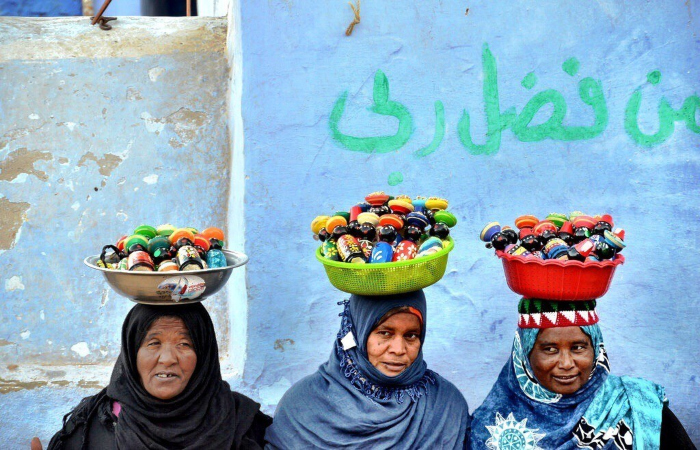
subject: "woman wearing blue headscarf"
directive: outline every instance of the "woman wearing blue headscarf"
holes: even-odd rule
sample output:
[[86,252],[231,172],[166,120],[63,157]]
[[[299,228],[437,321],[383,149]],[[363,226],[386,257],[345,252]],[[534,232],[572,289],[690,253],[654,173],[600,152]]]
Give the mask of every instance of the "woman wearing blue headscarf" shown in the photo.
[[455,386],[428,368],[421,356],[426,332],[426,302],[422,290],[408,294],[374,297],[353,295],[345,305],[340,328],[330,358],[313,374],[296,383],[283,397],[278,405],[273,424],[267,431],[265,438],[270,449],[344,448],[403,449],[464,449],[469,420],[467,403]]
[[644,379],[611,375],[594,301],[561,302],[523,298],[519,305],[519,328],[516,333],[511,356],[484,402],[474,413],[470,439],[471,448],[476,449],[622,449],[695,448],[679,421],[668,408],[663,387]]

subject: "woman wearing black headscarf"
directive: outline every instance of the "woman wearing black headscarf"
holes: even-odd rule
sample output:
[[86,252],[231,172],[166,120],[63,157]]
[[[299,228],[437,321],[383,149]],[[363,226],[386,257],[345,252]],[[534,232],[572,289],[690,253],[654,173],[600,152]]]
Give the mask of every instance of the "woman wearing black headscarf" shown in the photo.
[[86,398],[64,418],[63,428],[51,439],[48,449],[222,449],[253,449],[263,447],[265,429],[273,421],[259,410],[260,405],[238,393],[232,392],[228,383],[222,380],[215,331],[209,314],[199,302],[191,305],[157,306],[137,305],[128,313],[122,328],[122,347],[108,386],[95,396]]

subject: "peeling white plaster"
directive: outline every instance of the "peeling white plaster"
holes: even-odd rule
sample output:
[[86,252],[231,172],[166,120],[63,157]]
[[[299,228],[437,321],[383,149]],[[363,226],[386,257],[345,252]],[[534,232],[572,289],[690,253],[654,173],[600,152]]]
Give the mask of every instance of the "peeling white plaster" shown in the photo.
[[73,131],[75,128],[77,124],[73,122],[62,122],[61,125],[63,125],[67,127],[70,131]]
[[165,123],[164,119],[155,118],[147,112],[143,112],[140,117],[144,122],[148,132],[159,134],[164,129]]
[[71,207],[73,210],[77,211],[80,207],[80,203],[76,201]]
[[103,350],[100,350],[100,354],[104,357],[107,356],[108,352]]
[[128,215],[121,211],[116,214],[116,217],[124,222],[128,220]]
[[40,319],[43,321],[45,321],[45,313],[43,309],[41,310],[40,311]]
[[74,192],[74,185],[72,180],[68,180],[64,185],[72,192]]
[[80,357],[84,357],[91,353],[86,342],[79,342],[71,347],[71,351],[77,353]]
[[156,82],[159,76],[161,76],[165,71],[165,69],[160,67],[151,68],[148,72],[149,77],[152,82]]
[[22,282],[22,277],[20,276],[13,276],[5,282],[5,291],[23,290],[26,288],[25,287]]
[[28,118],[31,120],[37,120],[41,117],[38,114],[34,113],[33,113],[28,116]]
[[136,187],[134,188],[134,192],[136,192],[140,189],[137,187]]
[[151,185],[157,183],[158,181],[159,176],[157,174],[153,174],[143,178],[143,181],[147,184]]
[[30,337],[31,333],[29,330],[25,330],[20,333],[21,338],[24,340],[28,339]]
[[20,184],[25,183],[28,177],[28,174],[26,173],[19,173],[14,179],[9,182],[12,184]]
[[117,185],[122,185],[126,182],[126,178],[122,178],[118,181]]

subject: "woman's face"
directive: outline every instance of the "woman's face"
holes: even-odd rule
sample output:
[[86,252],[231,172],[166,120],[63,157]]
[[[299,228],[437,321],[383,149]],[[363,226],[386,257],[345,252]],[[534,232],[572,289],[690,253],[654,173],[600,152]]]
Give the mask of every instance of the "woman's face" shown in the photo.
[[367,340],[367,350],[369,362],[382,373],[391,377],[397,376],[411,365],[418,356],[421,345],[420,339],[421,325],[418,317],[411,313],[401,312],[391,316],[371,332]]
[[547,389],[558,394],[573,394],[588,381],[594,366],[594,351],[589,337],[577,326],[550,328],[540,331],[530,355],[530,362],[537,380]]
[[136,362],[142,385],[148,393],[157,398],[164,400],[171,399],[184,391],[196,367],[197,359],[192,340],[182,319],[175,317],[162,317],[153,322],[147,333],[137,353]]

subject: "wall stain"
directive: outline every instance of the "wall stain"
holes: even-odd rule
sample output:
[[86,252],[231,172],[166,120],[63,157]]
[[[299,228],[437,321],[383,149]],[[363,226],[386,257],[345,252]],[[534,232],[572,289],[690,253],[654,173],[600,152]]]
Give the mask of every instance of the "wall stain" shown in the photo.
[[12,345],[16,345],[16,343],[9,341],[8,341],[4,339],[0,339],[0,347],[5,346]]
[[48,176],[45,172],[34,169],[34,163],[41,160],[52,160],[53,156],[49,152],[29,151],[23,147],[9,153],[5,159],[0,162],[0,181],[11,181],[19,175],[24,173],[35,176],[42,181],[48,181]]
[[102,158],[98,159],[91,151],[83,155],[77,165],[80,166],[87,166],[86,161],[94,161],[98,165],[100,174],[106,177],[109,177],[114,169],[119,166],[123,160],[119,156],[112,154],[106,153]]
[[279,350],[283,352],[285,351],[285,345],[287,344],[294,345],[295,341],[291,339],[277,339],[274,344],[274,348],[275,350]]
[[141,117],[145,122],[148,131],[156,134],[160,134],[166,124],[172,125],[173,129],[179,140],[173,137],[169,140],[169,144],[174,148],[181,148],[190,143],[196,138],[199,131],[202,127],[210,122],[210,118],[206,113],[199,111],[193,111],[185,107],[183,107],[168,116],[157,118],[151,117],[149,113],[144,112]]
[[22,225],[26,220],[26,214],[30,207],[30,203],[20,202],[12,202],[4,197],[0,199],[0,250],[7,250],[13,247],[15,242],[16,237]]

